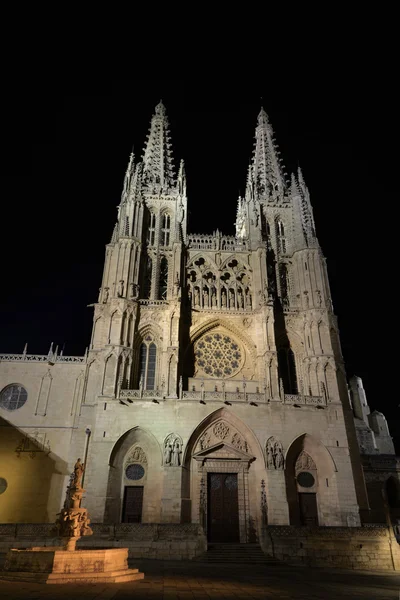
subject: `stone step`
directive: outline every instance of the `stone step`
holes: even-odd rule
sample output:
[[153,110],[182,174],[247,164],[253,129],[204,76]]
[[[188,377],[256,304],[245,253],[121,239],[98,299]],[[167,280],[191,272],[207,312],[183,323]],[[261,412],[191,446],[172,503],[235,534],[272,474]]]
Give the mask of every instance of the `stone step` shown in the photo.
[[277,560],[264,554],[264,552],[258,544],[209,544],[207,552],[194,560],[207,563],[251,564],[264,565],[271,564],[277,564]]

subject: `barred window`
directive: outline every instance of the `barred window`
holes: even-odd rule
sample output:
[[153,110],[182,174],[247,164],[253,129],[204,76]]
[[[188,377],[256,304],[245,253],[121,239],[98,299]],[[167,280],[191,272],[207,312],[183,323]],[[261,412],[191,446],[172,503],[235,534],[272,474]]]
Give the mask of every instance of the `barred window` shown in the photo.
[[140,347],[139,364],[139,381],[143,389],[151,390],[155,390],[156,361],[157,349],[152,337],[153,336],[147,335]]
[[13,384],[6,387],[1,391],[0,396],[0,407],[10,411],[19,409],[26,403],[28,395],[26,389],[21,385],[17,384]]
[[164,214],[162,219],[161,238],[161,245],[164,246],[169,246],[170,242],[170,225],[171,221],[170,216],[169,214]]

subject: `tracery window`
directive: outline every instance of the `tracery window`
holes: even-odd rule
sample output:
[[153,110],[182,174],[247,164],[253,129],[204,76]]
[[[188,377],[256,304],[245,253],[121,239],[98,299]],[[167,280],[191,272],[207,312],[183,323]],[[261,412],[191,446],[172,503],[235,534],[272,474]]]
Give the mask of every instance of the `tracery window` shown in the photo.
[[160,262],[159,284],[158,293],[158,298],[162,300],[167,300],[168,276],[168,262],[167,258],[163,255]]
[[286,251],[286,242],[285,235],[284,226],[281,220],[278,220],[276,224],[277,233],[278,247],[279,251],[283,253],[287,252]]
[[298,392],[296,370],[294,354],[291,348],[285,347],[279,349],[278,354],[278,364],[279,376],[282,380],[285,393],[290,394],[297,394]]
[[150,298],[151,293],[152,271],[152,260],[150,256],[147,256],[145,267],[144,280],[144,289],[143,298],[148,299]]
[[147,235],[147,240],[148,244],[152,246],[153,245],[155,244],[155,240],[156,222],[156,216],[154,213],[150,213],[149,221],[149,225]]
[[241,366],[243,358],[243,353],[238,343],[229,336],[218,333],[204,335],[196,344],[194,352],[197,366],[208,376],[218,378],[230,377],[236,374],[239,370]]
[[170,240],[170,225],[171,221],[170,216],[169,214],[165,213],[162,218],[161,239],[161,245],[164,246],[169,246]]
[[157,349],[152,336],[147,334],[140,347],[139,360],[139,384],[144,389],[151,390],[155,390],[156,361],[157,355]]

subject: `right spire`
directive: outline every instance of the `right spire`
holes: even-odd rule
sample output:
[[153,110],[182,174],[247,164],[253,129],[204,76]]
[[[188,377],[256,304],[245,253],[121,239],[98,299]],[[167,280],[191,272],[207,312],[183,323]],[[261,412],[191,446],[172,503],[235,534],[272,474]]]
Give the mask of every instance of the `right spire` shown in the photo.
[[279,155],[279,151],[274,141],[273,130],[264,108],[261,108],[258,119],[255,136],[256,136],[255,148],[253,156],[253,179],[256,193],[260,201],[270,198],[282,197],[286,190],[286,183]]
[[144,150],[143,165],[143,181],[145,185],[160,185],[162,188],[175,186],[175,179],[168,120],[165,107],[161,100],[156,107],[151,122],[150,130]]

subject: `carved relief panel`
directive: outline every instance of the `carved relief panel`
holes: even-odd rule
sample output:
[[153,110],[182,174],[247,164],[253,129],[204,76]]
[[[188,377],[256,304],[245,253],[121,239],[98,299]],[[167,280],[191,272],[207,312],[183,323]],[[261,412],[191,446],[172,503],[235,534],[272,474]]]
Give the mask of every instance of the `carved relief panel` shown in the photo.
[[177,467],[181,466],[182,462],[182,456],[183,442],[181,437],[174,433],[170,433],[165,439],[163,448],[164,466],[171,467]]
[[223,420],[219,420],[208,428],[200,437],[196,446],[195,452],[199,452],[215,445],[222,441],[228,445],[230,445],[243,452],[248,453],[249,451],[247,442],[243,436],[234,428]]
[[267,469],[284,470],[284,458],[282,444],[281,442],[272,436],[267,440],[266,447],[266,459]]

